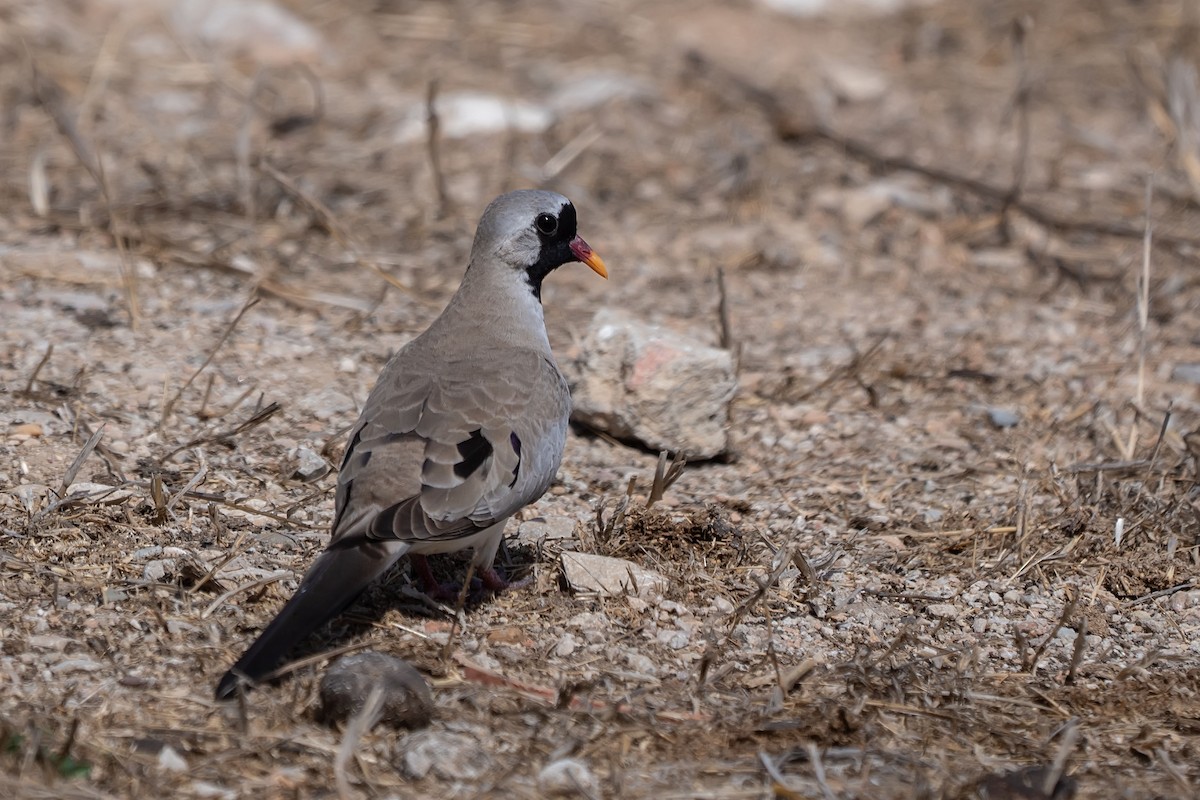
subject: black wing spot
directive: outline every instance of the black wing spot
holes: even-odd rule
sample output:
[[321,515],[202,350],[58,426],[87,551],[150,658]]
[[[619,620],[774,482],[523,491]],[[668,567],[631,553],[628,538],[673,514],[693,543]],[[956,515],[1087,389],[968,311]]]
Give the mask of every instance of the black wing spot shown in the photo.
[[477,429],[469,434],[469,438],[457,444],[456,447],[461,457],[460,461],[454,465],[453,470],[456,476],[465,479],[478,470],[494,451],[492,444],[483,436],[481,429]]
[[513,469],[513,477],[509,484],[510,489],[514,486],[518,478],[520,465],[521,453],[522,448],[520,439],[515,432],[510,432],[510,443],[515,454],[518,460],[517,466]]
[[361,441],[362,431],[360,427],[353,435],[348,443],[343,455],[342,462],[340,469],[344,470],[346,466],[354,455],[357,448]]

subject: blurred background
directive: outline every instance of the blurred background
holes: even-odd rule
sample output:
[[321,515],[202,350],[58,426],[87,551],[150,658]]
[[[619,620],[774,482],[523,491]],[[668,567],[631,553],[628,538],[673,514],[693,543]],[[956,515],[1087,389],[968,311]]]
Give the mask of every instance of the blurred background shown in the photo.
[[[615,309],[721,354],[698,366],[701,384],[737,380],[733,399],[666,381],[663,417],[718,420],[717,444],[637,418],[607,430],[601,414],[580,421],[554,492],[518,524],[537,590],[507,594],[476,611],[467,650],[550,687],[583,681],[607,702],[696,712],[677,739],[640,712],[602,724],[560,708],[537,728],[425,649],[443,621],[395,645],[449,682],[440,710],[494,755],[478,772],[387,772],[388,753],[412,750],[409,739],[377,739],[361,764],[366,781],[439,795],[548,792],[537,771],[566,739],[594,773],[589,796],[1064,797],[1192,797],[1198,779],[1200,387],[1200,3],[1159,1],[785,0],[600,1],[0,0],[0,506],[8,549],[0,590],[18,620],[5,630],[3,719],[21,756],[2,763],[14,792],[63,781],[62,762],[40,756],[30,731],[92,766],[81,790],[130,794],[161,778],[190,796],[232,796],[238,786],[331,790],[327,752],[339,738],[298,718],[307,688],[257,696],[263,740],[239,739],[211,707],[193,701],[288,592],[275,583],[208,608],[221,591],[306,564],[323,540],[343,435],[388,355],[431,321],[458,285],[480,211],[499,192],[538,185],[567,194],[579,210],[580,232],[609,263],[610,281],[567,267],[548,279],[543,297],[554,349],[574,381],[588,380],[593,313]],[[589,605],[558,587],[556,546],[628,558],[670,579],[663,602]],[[662,500],[648,500],[659,449],[694,459]],[[71,483],[125,491],[117,505],[61,506]],[[296,735],[325,743],[276,763],[264,755]],[[1046,792],[1021,794],[1002,777],[1025,768]],[[498,626],[531,618],[509,641],[487,638]],[[238,752],[235,783],[213,758]],[[621,497],[637,515],[608,525]]]

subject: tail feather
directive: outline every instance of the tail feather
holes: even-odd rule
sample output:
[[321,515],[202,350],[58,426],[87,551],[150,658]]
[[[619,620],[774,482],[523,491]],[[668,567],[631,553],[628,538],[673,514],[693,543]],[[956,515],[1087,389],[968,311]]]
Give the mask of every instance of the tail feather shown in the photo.
[[387,570],[402,554],[403,550],[377,545],[328,549],[320,555],[302,579],[295,594],[245,653],[221,679],[216,690],[216,697],[220,700],[233,698],[242,682],[258,683],[279,666],[293,648],[348,607],[370,584]]

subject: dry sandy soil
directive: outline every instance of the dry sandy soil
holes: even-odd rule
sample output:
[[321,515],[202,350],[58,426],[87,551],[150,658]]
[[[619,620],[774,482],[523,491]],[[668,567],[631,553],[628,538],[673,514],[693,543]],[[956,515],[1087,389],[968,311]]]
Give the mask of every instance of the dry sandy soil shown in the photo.
[[[222,19],[239,4],[4,1],[0,12],[0,794],[9,797],[541,797],[556,787],[543,768],[566,757],[582,763],[576,794],[593,797],[1034,798],[1194,797],[1200,789],[1200,204],[1200,116],[1194,3],[1070,0],[1056,3],[950,0],[881,11],[850,3],[804,18],[754,2],[287,2],[288,18]],[[607,284],[580,268],[553,275],[544,292],[552,341],[568,362],[595,307],[615,305],[713,344],[722,339],[718,271],[723,269],[730,345],[740,357],[729,457],[689,466],[661,503],[645,508],[657,455],[578,429],[554,490],[513,524],[506,568],[531,582],[454,614],[409,589],[406,565],[300,655],[317,656],[238,706],[213,702],[214,681],[278,608],[325,539],[335,475],[296,479],[300,447],[336,464],[346,431],[387,355],[430,321],[458,283],[478,213],[496,193],[536,184],[573,197],[584,234],[611,265]],[[313,718],[323,652],[362,646],[410,659],[435,685],[436,712],[427,728],[347,735]],[[664,595],[588,597],[562,585],[558,553],[567,548],[623,557],[670,579]],[[122,494],[64,500],[63,481],[120,487]],[[433,168],[425,105],[433,81],[441,108]],[[625,519],[610,522],[634,475]]]

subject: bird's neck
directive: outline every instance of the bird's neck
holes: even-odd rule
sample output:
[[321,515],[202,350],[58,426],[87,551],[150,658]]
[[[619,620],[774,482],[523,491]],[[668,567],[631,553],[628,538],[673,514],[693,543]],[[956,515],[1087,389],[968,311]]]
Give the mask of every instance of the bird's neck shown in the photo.
[[507,345],[550,352],[542,305],[530,286],[519,273],[506,271],[500,273],[469,268],[457,293],[439,319],[437,323],[460,325],[485,331],[489,340]]

